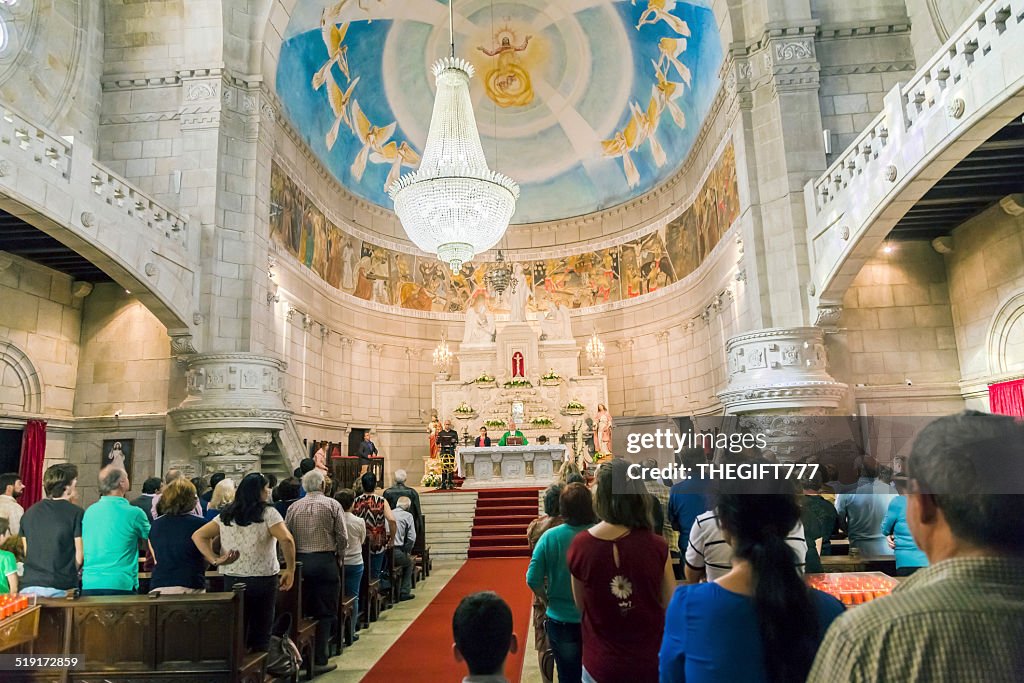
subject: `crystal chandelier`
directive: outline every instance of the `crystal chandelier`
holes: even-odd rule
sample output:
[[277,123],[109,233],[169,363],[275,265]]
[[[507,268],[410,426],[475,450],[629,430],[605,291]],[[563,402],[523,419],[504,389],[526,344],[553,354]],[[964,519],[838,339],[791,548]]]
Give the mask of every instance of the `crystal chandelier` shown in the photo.
[[414,244],[426,252],[435,254],[456,273],[466,261],[496,245],[508,227],[519,193],[519,187],[512,179],[488,168],[477,129],[469,89],[469,81],[475,71],[468,61],[455,57],[452,0],[449,4],[451,55],[432,65],[437,87],[431,121],[420,167],[395,181],[388,191],[403,227]]
[[511,264],[506,262],[502,250],[498,249],[496,260],[488,269],[484,277],[485,282],[500,296],[511,284],[511,292],[515,292],[518,280],[512,278],[513,270]]
[[444,381],[449,380],[452,363],[454,356],[449,347],[446,339],[446,335],[443,334],[441,340],[433,352],[433,364],[438,373],[437,378]]

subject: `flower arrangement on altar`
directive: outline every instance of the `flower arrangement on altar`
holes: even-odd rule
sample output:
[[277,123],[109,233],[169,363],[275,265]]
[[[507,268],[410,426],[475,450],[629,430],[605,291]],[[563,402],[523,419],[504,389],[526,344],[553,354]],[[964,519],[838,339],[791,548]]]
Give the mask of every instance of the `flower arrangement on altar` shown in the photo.
[[442,482],[440,468],[440,460],[436,459],[429,462],[426,467],[426,471],[421,481],[421,486],[433,488],[439,488]]
[[549,426],[553,425],[552,419],[546,416],[538,416],[529,420],[530,424],[538,427],[545,426]]
[[582,415],[586,410],[585,405],[576,399],[571,399],[564,407],[564,412],[569,415]]
[[556,385],[560,383],[562,378],[552,367],[548,372],[541,376],[542,384],[549,385]]
[[484,372],[473,381],[478,384],[487,384],[495,382],[495,377],[485,372]]
[[595,464],[599,463],[603,460],[612,457],[612,455],[609,451],[608,453],[602,452],[596,452],[593,456],[592,460]]
[[452,411],[457,414],[467,415],[475,413],[474,409],[465,401],[463,401]]
[[505,388],[529,387],[533,388],[533,384],[528,380],[521,377],[517,377],[505,382],[504,385]]
[[502,419],[489,419],[484,422],[485,427],[506,427],[507,425],[506,421]]

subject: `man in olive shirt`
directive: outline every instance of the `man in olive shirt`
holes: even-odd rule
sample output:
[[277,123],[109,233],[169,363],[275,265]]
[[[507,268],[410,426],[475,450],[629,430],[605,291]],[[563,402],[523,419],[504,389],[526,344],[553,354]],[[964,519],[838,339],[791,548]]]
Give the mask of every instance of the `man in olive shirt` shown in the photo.
[[123,470],[112,467],[102,469],[99,476],[100,499],[86,510],[82,522],[82,534],[84,549],[84,561],[82,579],[83,595],[115,595],[135,593],[138,587],[139,542],[149,538],[150,524],[145,512],[130,503],[125,497],[130,488],[127,473]]
[[507,442],[510,437],[517,437],[521,439],[521,445],[528,445],[528,441],[525,437],[522,432],[518,430],[515,422],[509,422],[509,431],[506,431],[500,439],[498,445],[501,447],[507,446]]
[[890,595],[850,610],[832,623],[819,649],[808,679],[810,683],[940,681],[1020,681],[1024,664],[1024,510],[1024,426],[1010,417],[969,411],[962,414],[940,418],[923,429],[914,442],[908,465],[907,521],[914,539],[932,563],[897,586]]

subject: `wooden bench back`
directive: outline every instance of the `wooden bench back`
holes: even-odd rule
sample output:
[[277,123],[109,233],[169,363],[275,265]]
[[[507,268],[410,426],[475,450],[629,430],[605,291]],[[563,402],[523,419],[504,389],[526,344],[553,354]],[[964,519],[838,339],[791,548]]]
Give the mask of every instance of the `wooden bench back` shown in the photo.
[[[75,680],[96,676],[101,680],[145,680],[172,672],[209,681],[231,683],[247,679],[240,671],[247,666],[244,636],[242,586],[230,592],[184,595],[150,596],[146,595],[82,597],[77,599],[42,599],[39,636],[35,644],[35,652],[85,655],[85,667],[73,673]],[[249,670],[249,680],[257,680],[262,674],[262,664],[258,674]]]

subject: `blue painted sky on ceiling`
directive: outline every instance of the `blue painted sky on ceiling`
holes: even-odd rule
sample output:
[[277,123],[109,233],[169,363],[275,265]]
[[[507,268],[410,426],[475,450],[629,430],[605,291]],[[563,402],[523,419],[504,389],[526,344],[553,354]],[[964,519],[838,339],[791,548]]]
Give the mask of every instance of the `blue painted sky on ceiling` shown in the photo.
[[[614,206],[644,194],[673,174],[686,159],[718,87],[722,50],[713,12],[703,5],[665,0],[599,0],[519,1],[459,0],[455,5],[456,53],[477,67],[470,87],[481,138],[490,167],[514,178],[523,189],[512,223],[531,223],[587,214]],[[277,89],[289,119],[334,176],[354,194],[382,207],[393,208],[385,189],[393,179],[418,167],[435,97],[431,63],[448,53],[448,4],[431,0],[344,0],[339,3],[298,0],[289,23],[278,66]]]

